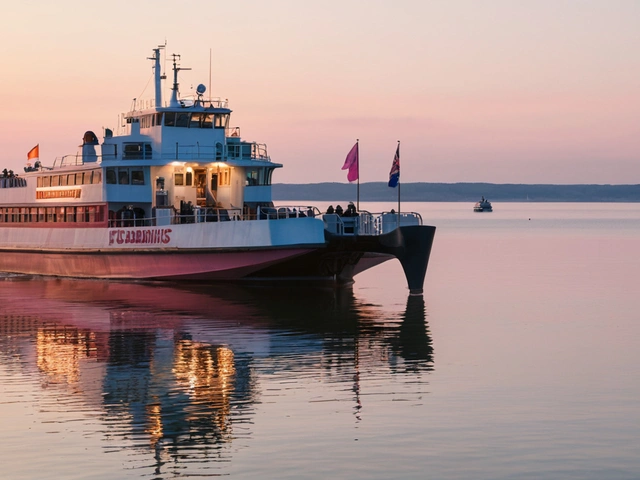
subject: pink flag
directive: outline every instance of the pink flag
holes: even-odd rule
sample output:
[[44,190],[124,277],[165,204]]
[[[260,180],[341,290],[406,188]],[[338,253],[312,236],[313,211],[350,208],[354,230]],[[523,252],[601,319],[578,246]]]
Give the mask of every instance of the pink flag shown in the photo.
[[347,181],[352,182],[359,178],[359,160],[358,145],[357,141],[350,151],[347,156],[344,164],[342,170],[348,170]]

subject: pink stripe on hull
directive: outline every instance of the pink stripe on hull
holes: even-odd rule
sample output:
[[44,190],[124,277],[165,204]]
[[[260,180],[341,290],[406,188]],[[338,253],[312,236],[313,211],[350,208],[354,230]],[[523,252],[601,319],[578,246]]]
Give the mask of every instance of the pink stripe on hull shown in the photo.
[[265,267],[287,259],[308,253],[311,249],[272,249],[268,250],[252,250],[232,252],[210,251],[189,252],[181,251],[162,252],[114,253],[107,252],[85,253],[74,252],[66,253],[0,251],[0,271],[27,274],[89,278],[122,279],[179,279],[220,280],[241,278]]

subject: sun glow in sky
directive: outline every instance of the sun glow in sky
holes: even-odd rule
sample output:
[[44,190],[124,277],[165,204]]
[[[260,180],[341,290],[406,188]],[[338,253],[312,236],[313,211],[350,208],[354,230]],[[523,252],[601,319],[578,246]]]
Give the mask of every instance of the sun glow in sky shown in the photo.
[[[275,183],[347,182],[341,165],[357,137],[360,141],[360,182],[386,181],[398,139],[401,143],[401,182],[584,183],[639,184],[640,172],[640,0],[551,0],[529,1],[493,0],[326,0],[320,3],[295,0],[256,0],[171,2],[159,0],[115,1],[99,4],[68,0],[25,0],[4,8],[0,38],[3,46],[3,74],[0,78],[0,168],[24,169],[27,151],[39,143],[42,163],[49,166],[55,157],[75,153],[85,130],[94,130],[100,139],[104,128],[115,128],[120,114],[130,109],[133,98],[152,98],[151,49],[167,40],[167,54],[180,53],[182,66],[193,70],[180,72],[181,95],[191,94],[199,83],[205,83],[215,97],[228,98],[233,110],[231,126],[240,126],[243,139],[266,143],[273,161],[285,164],[274,176]],[[209,52],[212,56],[212,86],[209,82]]]

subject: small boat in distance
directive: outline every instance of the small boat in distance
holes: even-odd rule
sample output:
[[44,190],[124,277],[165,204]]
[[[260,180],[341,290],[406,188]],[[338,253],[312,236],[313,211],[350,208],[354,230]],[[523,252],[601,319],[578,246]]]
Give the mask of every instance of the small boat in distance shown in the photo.
[[474,208],[474,212],[492,212],[492,206],[490,202],[486,199],[483,196],[480,201],[475,204]]
[[179,55],[172,55],[173,79],[170,101],[164,102],[162,92],[163,75],[162,46],[153,49],[154,98],[134,100],[132,110],[122,116],[118,128],[104,128],[102,142],[92,130],[85,131],[81,151],[49,161],[40,158],[38,145],[26,157],[36,162],[19,175],[5,169],[0,173],[0,272],[93,279],[240,282],[290,281],[350,285],[357,274],[393,258],[401,262],[411,294],[421,294],[436,227],[423,224],[419,212],[391,212],[373,213],[354,209],[324,211],[309,205],[275,205],[272,200],[272,176],[282,165],[272,161],[265,144],[244,140],[238,127],[230,126],[231,111],[227,99],[203,97],[207,87],[198,85],[194,99],[179,96]]

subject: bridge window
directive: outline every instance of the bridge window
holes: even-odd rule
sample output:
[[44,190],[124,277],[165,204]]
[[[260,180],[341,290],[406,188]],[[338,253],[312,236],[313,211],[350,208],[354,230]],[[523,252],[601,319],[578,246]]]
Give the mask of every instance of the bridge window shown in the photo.
[[123,154],[123,160],[144,159],[152,159],[152,148],[150,143],[125,143],[123,146],[124,151]]
[[164,115],[164,125],[167,126],[171,126],[171,127],[175,126],[175,118],[176,114],[173,112],[166,112]]
[[246,173],[246,185],[249,186],[253,186],[258,185],[258,170],[247,170]]
[[178,127],[188,127],[189,123],[189,115],[186,113],[179,113],[178,112],[175,126]]
[[215,125],[214,123],[215,128],[227,128],[229,118],[229,114],[216,114],[215,117]]

